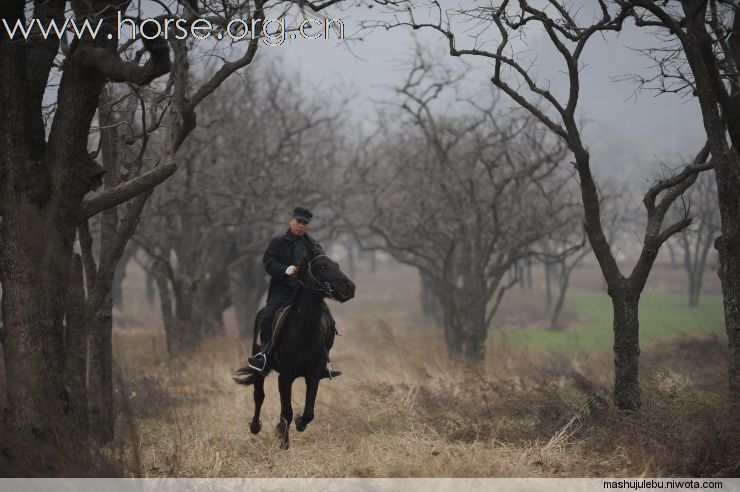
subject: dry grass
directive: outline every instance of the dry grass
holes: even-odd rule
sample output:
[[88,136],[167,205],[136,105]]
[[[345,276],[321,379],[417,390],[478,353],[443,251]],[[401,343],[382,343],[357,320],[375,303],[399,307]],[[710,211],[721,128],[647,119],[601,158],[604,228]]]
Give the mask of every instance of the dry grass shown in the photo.
[[[389,350],[373,364],[363,364],[359,355],[344,357],[341,365],[351,376],[321,386],[316,411],[317,419],[304,434],[292,432],[292,449],[281,452],[271,431],[279,416],[276,378],[268,379],[263,433],[252,437],[247,426],[251,413],[251,393],[229,382],[231,354],[213,344],[180,367],[162,366],[155,376],[129,380],[127,389],[135,417],[137,447],[141,455],[141,473],[146,476],[334,476],[575,476],[638,475],[713,476],[737,474],[739,453],[733,445],[740,433],[722,395],[697,387],[678,366],[671,373],[653,372],[643,378],[644,406],[638,414],[622,415],[609,405],[606,387],[564,371],[566,360],[506,360],[513,372],[494,376],[451,368],[435,356],[418,353],[399,358]],[[118,454],[124,464],[130,461],[131,437],[120,418]],[[302,384],[296,384],[293,409],[300,415],[303,397]],[[582,368],[591,361],[579,361]]]
[[[358,280],[358,299],[334,309],[342,335],[335,344],[334,361],[347,375],[336,382],[322,382],[316,406],[316,419],[303,434],[291,429],[291,450],[281,452],[272,432],[280,411],[275,375],[267,379],[262,434],[253,437],[247,428],[253,407],[251,390],[233,384],[230,373],[242,364],[246,347],[239,347],[232,336],[210,341],[188,359],[167,361],[160,327],[127,319],[125,329],[115,329],[115,359],[119,371],[117,441],[107,449],[108,456],[129,473],[151,477],[239,477],[490,476],[728,476],[740,474],[739,424],[723,393],[726,372],[723,341],[708,336],[676,339],[644,348],[641,360],[643,410],[627,415],[614,411],[608,396],[613,371],[610,353],[567,355],[556,353],[521,354],[503,345],[489,346],[486,366],[475,369],[451,365],[445,355],[440,334],[417,310],[416,279],[402,269],[384,273],[383,284],[364,274]],[[298,380],[293,388],[294,415],[301,415],[305,388]]]
[[[254,437],[247,429],[253,407],[251,390],[232,383],[231,371],[243,365],[247,347],[237,343],[233,312],[226,312],[227,336],[207,342],[188,358],[168,360],[157,305],[148,306],[143,298],[140,273],[131,270],[125,284],[126,311],[115,311],[114,356],[116,371],[116,441],[90,459],[100,466],[92,470],[73,453],[65,453],[68,463],[54,462],[57,450],[15,441],[8,429],[0,428],[0,459],[33,464],[33,468],[15,470],[18,475],[113,475],[157,477],[386,477],[431,476],[455,477],[522,476],[530,477],[601,476],[737,476],[740,472],[740,421],[726,394],[726,342],[711,335],[672,337],[643,348],[641,359],[642,410],[631,414],[619,413],[609,402],[613,370],[612,353],[544,352],[523,353],[506,344],[506,335],[488,341],[486,365],[474,369],[449,363],[439,330],[418,311],[418,277],[408,269],[392,267],[377,275],[359,274],[357,299],[343,305],[332,305],[341,333],[333,352],[334,363],[346,373],[339,381],[321,383],[316,408],[316,419],[303,434],[291,429],[291,450],[281,451],[272,432],[280,414],[276,376],[267,379],[262,433]],[[506,298],[496,322],[510,329],[529,329],[542,319],[542,288],[536,284],[534,293],[515,289]],[[295,382],[293,400],[295,416],[302,414],[304,384]],[[577,273],[574,286],[585,289],[595,278],[584,270]],[[664,279],[659,274],[653,282],[675,285],[675,271]],[[578,313],[566,312],[564,320],[578,320]]]

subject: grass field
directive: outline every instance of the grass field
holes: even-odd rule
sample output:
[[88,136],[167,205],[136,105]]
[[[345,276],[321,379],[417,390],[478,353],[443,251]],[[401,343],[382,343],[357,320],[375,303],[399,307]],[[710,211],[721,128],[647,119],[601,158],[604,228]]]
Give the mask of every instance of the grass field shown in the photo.
[[[610,350],[613,342],[612,319],[612,307],[610,299],[605,293],[578,291],[570,293],[567,301],[568,309],[576,315],[576,319],[567,331],[551,331],[539,329],[496,331],[492,332],[494,339],[510,343],[512,347],[523,350],[541,349],[574,351],[583,350],[593,351]],[[660,339],[693,334],[712,334],[721,335],[723,323],[722,298],[718,295],[703,295],[699,307],[689,308],[684,294],[652,293],[642,295],[639,310],[641,347]]]
[[[600,284],[592,273],[580,271],[563,316],[565,331],[551,332],[540,329],[546,322],[542,286],[536,282],[532,290],[514,288],[506,296],[487,342],[485,364],[473,367],[448,360],[441,330],[420,311],[418,276],[408,268],[393,266],[374,274],[363,270],[356,276],[357,298],[343,305],[331,304],[341,333],[331,354],[337,367],[346,373],[339,381],[321,383],[316,404],[316,419],[303,434],[291,429],[291,450],[281,451],[272,431],[280,413],[276,375],[267,378],[262,433],[251,435],[248,425],[253,409],[251,389],[233,384],[231,373],[243,364],[248,346],[236,339],[233,312],[226,311],[227,336],[210,339],[187,357],[168,359],[157,305],[145,303],[141,279],[132,271],[125,285],[125,310],[115,311],[114,348],[116,440],[102,450],[118,475],[149,477],[502,477],[669,476],[688,477],[737,476],[740,472],[740,419],[727,394],[726,338],[722,332],[722,306],[718,295],[704,295],[700,308],[689,310],[681,293],[650,288],[642,297],[640,375],[642,409],[631,413],[618,412],[610,402],[614,373],[611,345],[611,306],[605,293],[584,290]],[[292,398],[295,417],[302,413],[305,391],[303,381],[295,381]],[[678,273],[655,277],[655,285],[677,286]]]
[[[350,303],[332,306],[341,334],[332,353],[336,365],[346,373],[339,381],[320,384],[315,420],[304,433],[291,432],[291,450],[281,452],[272,431],[280,416],[276,376],[267,379],[262,433],[250,435],[248,424],[253,406],[251,389],[234,385],[230,373],[242,364],[247,349],[232,338],[213,339],[187,358],[168,361],[156,315],[156,307],[121,313],[117,320],[128,328],[114,330],[115,359],[118,370],[117,398],[120,409],[116,440],[105,452],[129,475],[156,477],[205,477],[524,476],[730,476],[740,474],[740,424],[726,394],[726,362],[720,297],[706,294],[699,309],[688,310],[683,294],[651,291],[642,297],[640,373],[643,405],[640,411],[624,415],[613,408],[610,397],[613,374],[611,347],[611,305],[604,293],[573,290],[565,309],[566,331],[541,331],[543,311],[542,291],[513,290],[507,297],[488,340],[486,363],[478,368],[454,364],[447,357],[441,333],[419,310],[417,277],[407,269],[394,267],[373,275],[366,272],[357,276],[358,297]],[[297,380],[292,398],[295,415],[301,415],[305,386]]]

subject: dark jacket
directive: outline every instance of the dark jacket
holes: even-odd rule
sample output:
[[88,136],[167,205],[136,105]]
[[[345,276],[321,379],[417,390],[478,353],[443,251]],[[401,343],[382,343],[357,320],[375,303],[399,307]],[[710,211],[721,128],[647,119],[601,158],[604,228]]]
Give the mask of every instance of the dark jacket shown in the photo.
[[[285,272],[290,265],[294,265],[298,266],[295,261],[295,236],[288,230],[285,234],[273,237],[263,257],[263,264],[267,272],[271,276],[268,293],[268,298],[274,291],[281,291],[285,293],[292,293],[294,289],[298,286],[298,282],[292,277],[286,275]],[[306,246],[310,245],[318,254],[322,254],[323,250],[319,243],[307,234],[304,237],[306,241]]]

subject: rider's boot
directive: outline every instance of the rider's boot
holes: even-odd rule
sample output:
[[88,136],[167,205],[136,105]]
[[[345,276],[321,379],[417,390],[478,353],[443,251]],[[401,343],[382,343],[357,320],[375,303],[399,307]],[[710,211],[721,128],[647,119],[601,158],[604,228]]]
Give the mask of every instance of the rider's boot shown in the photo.
[[336,379],[342,375],[342,372],[333,368],[331,361],[329,357],[329,348],[333,345],[334,337],[336,333],[336,328],[332,325],[332,331],[327,342],[324,346],[324,352],[326,363],[322,367],[320,375],[320,379],[329,379],[331,380]]
[[334,369],[330,360],[327,360],[326,364],[322,368],[320,375],[320,379],[327,379],[327,378],[331,380],[336,379],[342,375],[342,372]]
[[251,369],[260,374],[265,374],[268,370],[268,358],[270,355],[272,349],[270,339],[262,346],[262,351],[249,357],[248,358],[248,365]]

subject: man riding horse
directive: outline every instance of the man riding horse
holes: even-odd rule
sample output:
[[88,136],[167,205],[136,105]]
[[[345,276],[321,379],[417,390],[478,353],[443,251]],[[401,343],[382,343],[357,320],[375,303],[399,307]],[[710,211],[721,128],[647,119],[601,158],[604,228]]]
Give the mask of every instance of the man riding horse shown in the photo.
[[[248,358],[249,368],[263,375],[268,368],[268,359],[272,351],[272,334],[274,318],[279,310],[290,302],[296,289],[299,285],[296,279],[298,268],[308,246],[316,252],[323,253],[322,246],[307,234],[313,214],[306,208],[296,207],[293,211],[287,232],[272,239],[263,257],[263,264],[270,277],[269,287],[266,307],[262,311],[262,316],[259,320],[261,351]],[[325,356],[326,362],[322,367],[321,377],[332,379],[339,377],[342,373],[332,368],[328,353],[333,344],[335,333],[335,322],[326,303],[322,302],[322,309],[330,321],[330,327]]]

